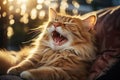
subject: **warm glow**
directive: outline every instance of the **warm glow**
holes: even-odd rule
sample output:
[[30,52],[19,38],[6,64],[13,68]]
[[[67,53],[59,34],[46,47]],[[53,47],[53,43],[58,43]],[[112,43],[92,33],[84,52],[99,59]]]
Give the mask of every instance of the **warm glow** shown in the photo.
[[43,0],[37,0],[37,3],[41,3],[41,4],[45,1]]
[[15,22],[14,18],[13,20],[12,18],[9,23],[11,24],[9,25],[13,25]]
[[7,13],[5,12],[3,12],[2,16],[5,17],[6,17]]
[[3,2],[4,6],[7,2],[7,0],[4,0]]
[[43,19],[45,16],[45,11],[43,10],[39,12],[39,19]]
[[[38,19],[42,20],[40,19],[44,19],[48,16],[45,16],[49,13],[46,13],[49,7],[50,7],[56,10],[60,11],[60,13],[66,14],[66,9],[69,7],[68,0],[59,0],[61,1],[57,0],[32,0],[34,1],[30,0],[3,0],[3,4],[9,3],[8,4],[9,8],[8,6],[9,13],[5,13],[1,14],[0,18],[1,17],[4,17],[8,15],[9,20],[9,24],[12,25],[15,23],[15,20],[19,19],[18,21],[19,21],[24,24],[28,24],[31,19],[34,20]],[[71,9],[73,14],[76,15],[78,14],[78,9],[80,8],[80,4],[75,0],[72,0],[72,4],[70,4],[74,6],[71,8],[69,9]],[[91,0],[85,0],[88,1],[93,1]],[[18,18],[16,19],[16,16],[18,16]],[[0,5],[0,9],[1,11],[1,7]],[[61,10],[58,10],[59,9]]]
[[1,15],[0,13],[0,17],[1,19]]
[[77,9],[73,9],[72,11],[74,15],[77,15],[78,14],[78,10]]
[[26,11],[26,4],[22,4],[21,7],[21,15],[24,15]]
[[40,4],[36,6],[36,9],[40,10],[41,8],[42,10],[42,5]]
[[15,1],[13,0],[7,0],[10,2]]
[[92,4],[90,3],[94,0],[87,0],[85,1],[89,4]]
[[78,2],[74,1],[72,1],[72,5],[73,3],[74,7],[79,8],[80,6]]
[[11,38],[14,33],[13,28],[10,26],[8,26],[7,30],[7,34],[8,38]]
[[14,7],[12,4],[9,8],[9,11],[11,11],[15,8]]
[[34,7],[34,10],[33,8],[30,14],[31,18],[32,19],[34,19],[32,20],[36,19],[37,15],[37,11]]
[[0,9],[1,11],[1,7],[0,5]]
[[13,19],[14,16],[11,14],[9,17],[9,19]]
[[26,4],[28,1],[29,0],[17,0],[17,4]]
[[20,13],[20,9],[18,7],[15,11],[16,13]]
[[62,1],[61,4],[62,9],[63,8],[67,8],[68,6],[68,5],[67,1]]
[[22,18],[21,17],[20,22],[25,23],[23,24],[27,24],[29,21],[28,17],[30,16],[26,13],[27,14],[24,14]]
[[64,0],[61,2],[60,11],[61,13],[65,14],[65,12],[66,14],[65,9],[68,8],[68,4],[66,0]]
[[44,3],[47,7],[48,6],[50,5],[50,0],[45,0]]
[[56,3],[52,3],[51,2],[50,7],[56,10],[58,8],[58,4]]

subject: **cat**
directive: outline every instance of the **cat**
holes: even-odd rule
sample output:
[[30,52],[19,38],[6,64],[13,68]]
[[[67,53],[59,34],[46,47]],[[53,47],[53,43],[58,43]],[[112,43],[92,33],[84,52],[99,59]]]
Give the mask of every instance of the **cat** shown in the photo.
[[[91,69],[92,62],[95,58],[96,54],[95,39],[94,37],[95,33],[93,29],[91,28],[95,26],[96,20],[96,16],[94,15],[90,15],[86,17],[83,20],[80,16],[76,16],[64,15],[58,13],[54,10],[51,7],[49,10],[49,19],[45,26],[44,27],[43,31],[39,36],[35,43],[36,44],[35,48],[31,49],[27,49],[22,50],[22,54],[21,52],[19,52],[16,57],[16,54],[13,54],[10,56],[12,61],[11,62],[4,58],[5,59],[0,59],[0,62],[3,61],[2,63],[9,63],[10,66],[7,66],[6,70],[7,74],[13,75],[17,75],[24,79],[29,80],[87,80],[87,76],[88,78],[90,67]],[[24,58],[20,58],[21,55]],[[0,68],[1,69],[4,67]]]

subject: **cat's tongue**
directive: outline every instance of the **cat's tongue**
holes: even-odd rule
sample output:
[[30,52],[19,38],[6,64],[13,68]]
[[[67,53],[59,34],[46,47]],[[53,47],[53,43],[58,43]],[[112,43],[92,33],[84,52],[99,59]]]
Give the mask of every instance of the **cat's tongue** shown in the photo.
[[55,43],[55,45],[61,46],[63,44],[67,41],[67,39],[56,31],[53,31],[53,36],[52,36]]

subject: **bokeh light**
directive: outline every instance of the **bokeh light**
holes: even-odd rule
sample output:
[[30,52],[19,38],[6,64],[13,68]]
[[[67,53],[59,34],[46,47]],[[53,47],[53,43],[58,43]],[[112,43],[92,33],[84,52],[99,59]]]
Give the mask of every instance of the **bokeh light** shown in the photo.
[[12,5],[10,6],[9,7],[9,11],[12,11],[14,8],[14,6]]
[[20,9],[18,7],[15,11],[16,13],[20,13]]
[[7,13],[5,12],[3,12],[2,17],[6,17]]
[[40,10],[41,8],[42,10],[42,5],[40,4],[39,3],[36,7],[36,9]]
[[73,0],[72,3],[74,6],[74,7],[78,9],[80,6],[81,5],[77,2]]
[[39,19],[43,19],[45,16],[45,11],[43,10],[39,12]]
[[[69,12],[70,14],[73,13],[72,14],[76,15],[79,14],[80,6],[80,2],[79,4],[77,0],[71,0],[71,4],[69,0],[3,0],[3,3],[1,4],[6,5],[7,8],[8,6],[8,12],[4,12],[0,14],[0,18],[3,17],[4,17],[8,16],[9,24],[7,25],[13,26],[17,24],[18,25],[25,24],[23,25],[28,27],[27,25],[30,24],[29,27],[32,27],[31,26],[31,23],[28,23],[34,21],[37,23],[38,22],[41,22],[37,24],[42,24],[44,21],[45,20],[48,18],[48,10],[50,7],[60,12],[61,13],[65,14],[67,13],[65,12],[70,10],[71,12],[71,13]],[[86,2],[90,3],[93,0],[86,0]],[[1,5],[0,7],[0,11],[2,9]],[[34,25],[34,24],[32,25],[33,27]],[[36,21],[39,20],[41,21]]]
[[3,5],[6,5],[7,4],[7,0],[4,0],[3,3]]
[[66,12],[65,11],[67,7],[68,9],[68,5],[67,0],[62,0],[61,4],[60,5],[60,13],[66,14]]
[[28,0],[17,0],[17,4],[27,4]]
[[10,16],[9,14],[9,19],[13,19],[14,17],[15,16],[11,14]]
[[15,20],[14,19],[10,19],[9,23],[11,24],[9,25],[13,25],[15,22]]
[[37,17],[37,10],[35,8],[31,10],[30,16],[32,20],[36,19]]
[[43,0],[37,0],[38,1],[36,2],[41,4],[45,1]]
[[10,2],[15,1],[13,0],[7,0]]
[[[66,0],[4,0],[0,1],[2,2],[0,6],[0,11],[1,11],[0,15],[0,19],[4,20],[5,18],[5,25],[7,29],[7,34],[6,34],[8,38],[10,41],[9,40],[7,45],[12,44],[10,43],[9,42],[12,42],[13,45],[14,43],[14,46],[19,46],[15,44],[23,45],[24,44],[20,44],[25,41],[26,41],[26,38],[22,36],[28,35],[28,34],[30,30],[35,28],[35,29],[44,23],[48,20],[49,8],[52,8],[58,12],[65,14],[67,13],[67,10],[70,14],[72,13],[76,15],[79,14],[80,4],[76,1],[78,0],[70,0],[72,1]],[[34,35],[35,36],[38,35],[38,31],[33,31],[33,33],[31,32],[30,36],[26,36],[28,37],[27,39],[28,41],[32,39]],[[68,11],[70,10],[71,12]]]
[[20,22],[25,23],[23,24],[27,24],[29,21],[28,17],[30,16],[26,13],[22,16],[24,17],[21,17]]
[[85,1],[89,4],[92,4],[90,3],[94,0],[87,0]]
[[[16,21],[17,20],[18,20],[17,22],[19,21],[24,24],[28,24],[30,20],[34,20],[39,19],[41,20],[46,18],[48,15],[48,11],[49,7],[53,8],[53,9],[57,10],[61,13],[66,14],[66,10],[71,10],[72,13],[76,15],[79,14],[80,4],[76,1],[78,0],[74,0],[70,1],[73,2],[70,4],[68,0],[3,0],[3,4],[6,5],[4,4],[8,4],[8,10],[9,10],[7,14],[7,12],[2,14],[1,13],[1,17],[6,17],[4,16],[8,15],[10,21],[9,22],[10,25],[14,25],[15,21],[13,18],[13,17],[15,18],[17,17]],[[93,0],[85,0],[89,2]],[[69,5],[73,4],[71,5],[73,5],[73,7]],[[0,5],[0,10],[2,9]],[[69,8],[70,7],[72,8]]]
[[21,15],[24,15],[26,11],[26,4],[22,4],[21,7]]
[[13,36],[14,32],[12,27],[10,26],[8,26],[7,30],[7,34],[8,38],[11,38]]

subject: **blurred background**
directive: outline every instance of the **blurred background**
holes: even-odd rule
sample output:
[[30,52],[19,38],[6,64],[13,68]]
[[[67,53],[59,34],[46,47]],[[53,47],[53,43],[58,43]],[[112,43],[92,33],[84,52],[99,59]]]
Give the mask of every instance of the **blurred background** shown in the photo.
[[57,11],[57,12],[64,13],[71,15],[78,15],[87,13],[93,11],[108,7],[120,5],[120,0],[0,0],[0,49],[17,50],[18,50],[22,47],[28,45],[34,41],[32,41],[39,33],[40,35],[40,31],[38,30],[33,30],[36,28],[41,25],[46,21],[47,21],[48,17],[48,11],[49,7],[51,7]]

